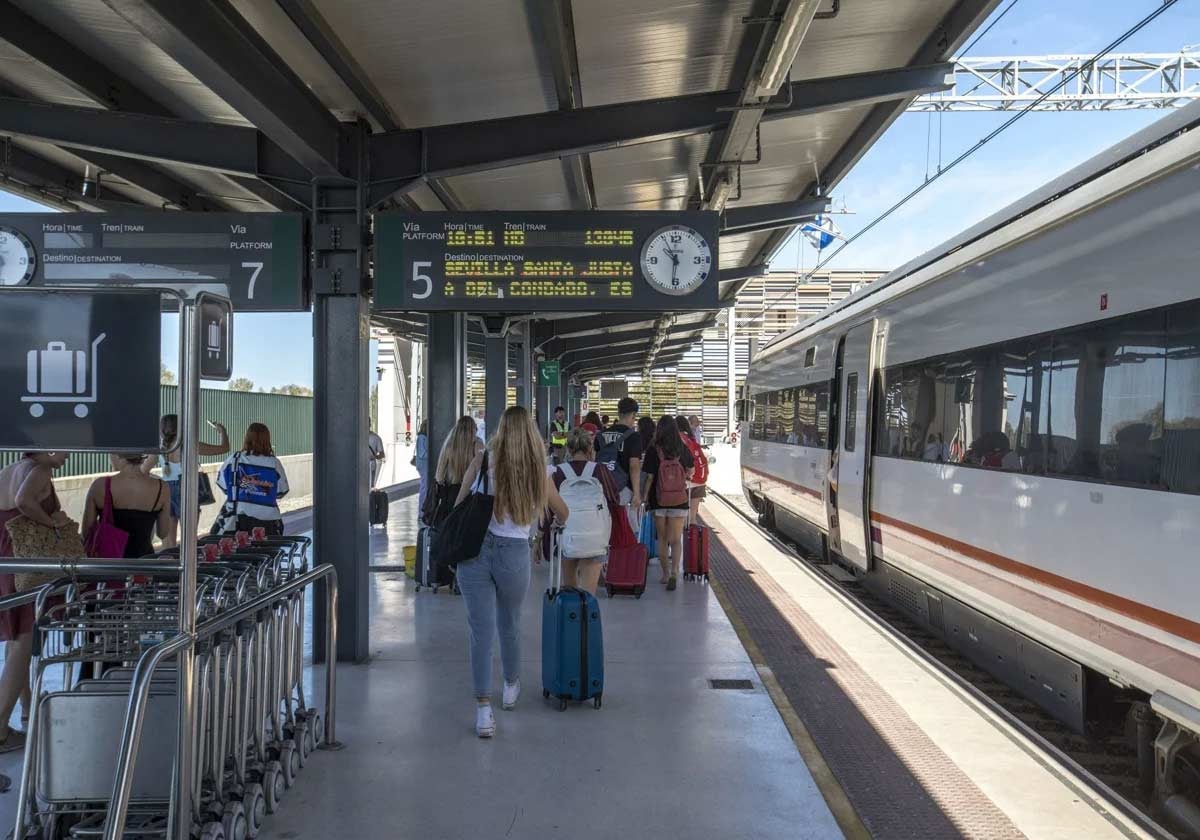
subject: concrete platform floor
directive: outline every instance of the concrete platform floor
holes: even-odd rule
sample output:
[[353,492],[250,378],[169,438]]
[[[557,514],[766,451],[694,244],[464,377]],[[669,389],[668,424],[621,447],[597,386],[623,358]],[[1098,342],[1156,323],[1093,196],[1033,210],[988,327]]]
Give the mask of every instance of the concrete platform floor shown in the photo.
[[[642,599],[601,597],[605,636],[606,691],[602,710],[576,705],[561,713],[542,699],[540,688],[540,598],[546,587],[547,568],[536,565],[523,617],[523,698],[514,712],[497,711],[497,736],[490,741],[476,738],[463,605],[459,596],[416,589],[401,572],[373,573],[371,662],[339,669],[338,734],[346,749],[315,754],[261,836],[268,840],[347,837],[484,838],[830,838],[842,835],[730,623],[708,586],[688,582],[671,594],[654,584]],[[373,565],[402,565],[402,545],[414,543],[415,496],[393,502],[388,531],[376,530],[372,539]],[[752,690],[714,690],[709,678],[750,679]],[[501,682],[497,651],[496,686]]]

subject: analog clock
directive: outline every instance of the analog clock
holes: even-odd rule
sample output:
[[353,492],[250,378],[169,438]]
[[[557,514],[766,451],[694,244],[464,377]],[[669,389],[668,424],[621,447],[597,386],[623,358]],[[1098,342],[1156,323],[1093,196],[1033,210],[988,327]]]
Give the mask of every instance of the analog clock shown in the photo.
[[28,284],[34,275],[36,264],[36,255],[33,245],[25,234],[11,227],[0,225],[0,286],[19,286]]
[[660,292],[673,295],[687,295],[700,288],[714,268],[711,247],[704,237],[692,228],[682,225],[671,225],[657,230],[646,242],[642,249],[641,262],[642,272],[652,288]]

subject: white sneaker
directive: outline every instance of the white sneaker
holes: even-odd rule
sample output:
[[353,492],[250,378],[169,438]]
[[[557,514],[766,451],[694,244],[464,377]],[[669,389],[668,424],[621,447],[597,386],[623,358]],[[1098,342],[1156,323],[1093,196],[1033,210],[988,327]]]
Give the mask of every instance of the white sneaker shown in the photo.
[[504,683],[502,697],[502,708],[505,710],[512,710],[520,696],[521,690],[521,683],[519,677],[516,682],[511,684],[507,682]]
[[490,738],[494,736],[496,727],[495,724],[494,714],[490,703],[486,704],[477,704],[476,727],[476,732],[479,738]]

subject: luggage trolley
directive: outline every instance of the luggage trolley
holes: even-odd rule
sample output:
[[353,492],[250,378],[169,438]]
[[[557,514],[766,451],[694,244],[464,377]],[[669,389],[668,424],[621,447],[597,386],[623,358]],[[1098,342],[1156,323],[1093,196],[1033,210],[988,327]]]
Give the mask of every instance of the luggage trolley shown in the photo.
[[75,403],[74,412],[77,417],[84,418],[89,414],[89,406],[98,400],[98,347],[106,337],[106,333],[101,333],[91,342],[91,379],[89,392],[87,379],[88,355],[85,351],[68,351],[64,342],[56,341],[49,342],[45,350],[29,350],[27,357],[27,395],[21,397],[21,402],[30,404],[29,413],[37,419],[44,414],[44,403]]

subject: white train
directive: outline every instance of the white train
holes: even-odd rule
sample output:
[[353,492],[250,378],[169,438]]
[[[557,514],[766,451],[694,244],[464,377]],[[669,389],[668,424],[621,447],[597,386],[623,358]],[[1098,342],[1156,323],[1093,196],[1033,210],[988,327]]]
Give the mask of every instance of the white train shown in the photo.
[[743,489],[762,517],[790,536],[850,569],[982,665],[1076,728],[1138,710],[1166,771],[1158,791],[1165,798],[1195,784],[1200,726],[1200,107],[1189,107],[1166,118],[772,342],[753,359],[740,412],[745,423],[741,451]]

